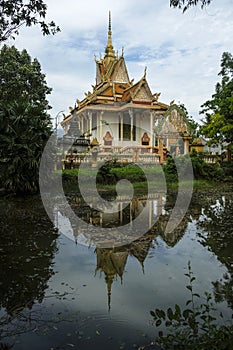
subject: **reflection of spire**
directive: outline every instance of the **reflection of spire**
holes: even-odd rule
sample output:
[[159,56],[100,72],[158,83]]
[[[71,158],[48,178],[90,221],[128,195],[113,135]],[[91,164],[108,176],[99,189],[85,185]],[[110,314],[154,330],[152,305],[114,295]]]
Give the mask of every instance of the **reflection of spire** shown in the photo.
[[112,275],[106,275],[105,280],[107,285],[108,299],[108,309],[110,312],[111,306],[111,291],[112,285],[114,278],[114,274],[110,274]]
[[144,269],[144,262],[148,254],[150,247],[151,247],[152,239],[151,237],[145,237],[147,236],[143,237],[137,241],[133,242],[130,247],[130,252],[140,263],[141,264],[143,273],[145,272]]
[[114,277],[118,275],[121,279],[122,282],[122,278],[127,260],[128,255],[128,251],[126,250],[121,251],[123,248],[119,248],[121,249],[120,251],[115,248],[116,250],[100,248],[96,248],[97,262],[96,273],[99,269],[105,273],[105,281],[107,285],[108,299],[108,308],[110,311],[111,305],[111,292],[112,284],[114,280]]

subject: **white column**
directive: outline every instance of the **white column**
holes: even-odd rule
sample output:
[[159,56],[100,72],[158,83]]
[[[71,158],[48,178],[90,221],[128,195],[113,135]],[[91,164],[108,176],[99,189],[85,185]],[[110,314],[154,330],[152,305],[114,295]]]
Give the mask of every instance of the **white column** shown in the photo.
[[101,144],[103,143],[102,132],[102,121],[103,113],[105,112],[101,111],[99,114],[99,143]]
[[149,205],[148,208],[149,214],[148,221],[149,225],[148,228],[150,229],[152,225],[152,211],[153,209],[152,204],[152,200],[151,199],[147,200],[149,201]]
[[123,218],[123,203],[122,202],[118,203],[120,204],[120,223],[122,226]]
[[153,152],[152,148],[153,144],[154,133],[153,131],[154,127],[153,129],[154,124],[153,126],[154,117],[153,112],[150,112],[150,139],[151,153]]
[[93,138],[92,131],[92,112],[90,111],[88,111],[89,126],[89,131],[91,135],[91,140]]
[[123,114],[121,113],[119,114],[120,120],[120,137],[121,147],[123,147]]
[[131,125],[130,131],[130,135],[131,147],[133,144],[133,113],[131,109],[129,112]]
[[83,114],[79,117],[81,117],[81,134],[85,133],[84,132],[84,118]]
[[132,212],[132,199],[130,202],[130,209],[129,207],[130,213],[130,225],[131,227],[133,223]]
[[189,152],[189,139],[185,138],[187,139],[184,139],[184,154],[188,154]]
[[81,130],[81,125],[80,116],[78,116],[78,125],[80,132]]
[[102,228],[103,220],[103,212],[100,212],[100,225]]

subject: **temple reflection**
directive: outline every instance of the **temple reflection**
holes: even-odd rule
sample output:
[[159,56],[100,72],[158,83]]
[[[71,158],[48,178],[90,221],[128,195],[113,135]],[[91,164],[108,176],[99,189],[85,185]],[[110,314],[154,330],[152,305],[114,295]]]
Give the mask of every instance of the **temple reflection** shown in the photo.
[[[97,260],[96,263],[95,276],[98,272],[101,278],[104,274],[107,291],[108,305],[109,311],[111,306],[111,295],[113,282],[119,278],[122,284],[124,274],[129,256],[135,258],[141,266],[143,274],[145,271],[144,265],[149,252],[153,250],[154,255],[158,244],[157,238],[163,241],[167,246],[172,247],[176,245],[183,236],[190,218],[185,217],[179,225],[172,232],[166,233],[166,227],[171,215],[170,207],[166,205],[166,198],[163,194],[155,193],[147,197],[143,196],[131,199],[129,203],[126,203],[126,198],[122,197],[117,198],[118,211],[113,213],[107,213],[93,209],[86,205],[81,197],[75,198],[70,204],[75,213],[84,221],[96,227],[108,228],[110,227],[115,228],[127,224],[133,225],[135,219],[146,207],[146,212],[144,225],[149,228],[147,232],[129,244],[118,246],[104,248],[103,239],[100,233],[100,237],[96,237],[96,233],[92,234],[91,230],[91,226],[80,225],[78,226],[72,218],[67,219],[65,209],[59,208],[59,230],[71,238],[72,234],[75,242],[95,247],[95,252]],[[95,205],[95,199],[93,199],[93,208]],[[102,243],[99,245],[95,242]]]

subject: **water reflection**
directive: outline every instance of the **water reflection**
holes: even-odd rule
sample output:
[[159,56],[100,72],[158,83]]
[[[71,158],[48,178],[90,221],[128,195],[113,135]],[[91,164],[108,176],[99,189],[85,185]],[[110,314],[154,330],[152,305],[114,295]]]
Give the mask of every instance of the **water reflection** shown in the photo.
[[[95,210],[90,207],[83,201],[82,197],[74,197],[70,198],[70,204],[75,214],[90,226],[82,225],[77,226],[75,218],[66,216],[66,206],[60,206],[55,208],[55,222],[61,232],[70,238],[75,240],[75,242],[85,244],[89,246],[94,242],[94,246],[103,245],[102,237],[100,233],[92,234],[92,225],[95,227],[108,228],[112,228],[116,233],[115,240],[116,238],[118,231],[113,229],[127,224],[131,224],[125,229],[125,235],[128,234],[127,230],[130,225],[132,231],[133,231],[134,221],[144,209],[145,214],[143,217],[143,225],[148,228],[148,232],[155,234],[153,236],[160,235],[168,245],[175,245],[182,236],[187,224],[186,217],[182,222],[172,233],[165,233],[165,229],[171,216],[170,203],[166,204],[166,195],[155,193],[150,195],[149,198],[143,196],[134,198],[128,202],[127,197],[118,197],[118,211],[114,213],[106,213],[102,211]],[[95,203],[95,198],[93,198],[93,202]],[[111,202],[111,197],[109,199]]]
[[[0,303],[1,315],[1,327],[0,338],[8,333],[12,334],[20,332],[21,327],[20,322],[24,323],[25,320],[20,312],[25,309],[31,310],[34,304],[42,302],[48,285],[48,281],[54,273],[53,268],[53,259],[57,250],[56,240],[57,236],[52,224],[46,219],[43,207],[39,207],[38,202],[34,203],[34,198],[25,200],[21,199],[16,199],[13,201],[0,201],[1,230],[0,261]],[[7,329],[3,328],[7,325]]]
[[197,233],[201,239],[201,243],[217,256],[218,260],[227,268],[228,272],[223,275],[221,279],[213,282],[215,298],[216,302],[220,302],[226,300],[229,306],[233,309],[233,235],[233,219],[232,215],[233,211],[233,199],[231,193],[229,194],[220,196],[208,195],[206,197],[202,207],[201,214],[197,220],[197,224],[200,229]]
[[[118,198],[118,212],[111,214],[94,210],[85,204],[81,197],[72,197],[70,201],[73,210],[82,220],[95,226],[114,228],[129,223],[133,226],[133,222],[147,204],[146,219],[145,226],[150,228],[148,232],[130,244],[118,247],[108,248],[96,247],[96,242],[100,241],[102,247],[103,243],[102,237],[91,236],[90,228],[87,232],[83,227],[76,227],[60,208],[57,214],[58,226],[65,235],[75,240],[76,244],[79,243],[95,247],[96,259],[96,271],[104,274],[107,291],[108,304],[109,310],[111,306],[111,292],[113,281],[118,278],[122,281],[126,268],[128,257],[132,257],[140,263],[143,273],[145,273],[144,264],[149,252],[156,255],[156,248],[159,244],[160,239],[165,243],[167,247],[174,247],[180,241],[187,230],[188,223],[193,222],[198,227],[203,229],[197,231],[201,244],[208,247],[228,269],[228,273],[220,280],[213,282],[216,301],[219,302],[226,299],[230,307],[233,308],[233,259],[232,250],[233,246],[232,223],[232,215],[233,203],[230,195],[221,195],[217,192],[215,197],[213,193],[194,193],[193,199],[189,209],[181,223],[174,231],[167,233],[165,229],[170,218],[175,199],[174,194],[166,197],[162,194],[157,193],[151,194],[149,199],[142,196],[131,200],[129,205],[124,204],[127,198]],[[156,222],[153,226],[151,225],[155,220]]]
[[[156,334],[154,329],[148,329],[149,312],[154,305],[159,308],[177,303],[181,304],[186,299],[184,268],[190,259],[199,284],[197,292],[203,295],[203,290],[210,290],[212,280],[216,299],[223,311],[227,310],[225,300],[229,307],[233,308],[233,246],[232,189],[224,191],[194,193],[191,205],[184,219],[172,233],[165,233],[165,228],[169,220],[175,201],[175,194],[164,195],[159,193],[151,194],[146,206],[143,196],[134,199],[125,207],[126,199],[122,197],[118,204],[120,212],[112,214],[105,214],[89,207],[77,196],[70,196],[70,206],[85,221],[97,227],[111,227],[113,232],[120,225],[130,222],[133,230],[133,220],[146,207],[146,226],[158,219],[148,232],[129,244],[107,248],[93,244],[92,238],[96,239],[95,235],[76,226],[63,207],[55,208],[54,213],[56,224],[65,235],[60,235],[58,240],[53,227],[43,209],[42,203],[37,197],[25,200],[0,200],[1,232],[0,257],[0,306],[1,336],[34,330],[28,337],[24,334],[21,338],[23,345],[15,350],[29,349],[29,343],[36,349],[46,348],[69,349],[68,344],[74,344],[74,348],[85,350],[96,347],[97,341],[101,349],[119,349],[124,334],[127,343],[131,332],[131,345],[126,344],[125,348],[132,350],[138,328],[152,337]],[[33,328],[40,329],[43,319],[45,328],[50,336],[49,341]],[[70,285],[77,293],[66,300],[63,295],[70,289]],[[58,295],[63,297],[57,302]],[[52,289],[54,298],[50,298]],[[49,329],[48,324],[52,318]],[[141,343],[148,342],[143,339]]]
[[[111,291],[113,282],[119,277],[122,282],[128,258],[132,257],[140,263],[143,273],[145,273],[144,264],[149,252],[153,247],[155,252],[156,248],[159,244],[157,239],[161,240],[169,247],[174,247],[183,236],[187,227],[189,220],[189,216],[186,216],[177,228],[174,222],[175,229],[171,232],[166,232],[166,226],[170,219],[171,213],[170,202],[166,203],[166,197],[160,193],[149,194],[149,198],[143,196],[131,199],[129,205],[127,205],[128,201],[126,196],[118,197],[118,212],[111,214],[94,210],[83,201],[81,197],[74,197],[70,198],[70,204],[76,215],[87,223],[97,227],[108,227],[115,228],[129,223],[133,231],[134,220],[146,207],[146,212],[144,225],[149,228],[148,232],[129,244],[118,247],[114,247],[114,241],[112,248],[103,248],[104,242],[101,235],[96,236],[96,233],[92,234],[90,225],[87,230],[86,226],[76,226],[76,222],[66,216],[66,212],[61,205],[55,213],[55,220],[60,232],[64,233],[68,237],[74,240],[76,244],[79,243],[95,247],[96,261],[96,268],[95,273],[99,272],[104,274],[107,291],[108,308],[111,309]],[[102,244],[98,248],[98,242]],[[97,200],[93,198],[94,204]],[[107,199],[111,200],[111,196]]]

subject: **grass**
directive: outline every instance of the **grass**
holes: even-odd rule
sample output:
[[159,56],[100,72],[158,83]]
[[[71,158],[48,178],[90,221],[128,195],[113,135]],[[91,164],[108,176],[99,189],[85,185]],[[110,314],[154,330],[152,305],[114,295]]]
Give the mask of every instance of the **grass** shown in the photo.
[[[83,167],[80,169],[63,170],[62,174],[63,178],[63,184],[65,192],[77,191],[78,187],[78,176],[82,175],[85,178],[87,187],[88,188],[91,179],[97,172],[97,189],[101,191],[115,191],[117,182],[122,179],[126,179],[133,184],[135,195],[147,192],[148,185],[144,171],[138,166],[134,164],[130,164],[126,166],[114,166],[108,165],[101,168],[100,170],[87,168]],[[166,174],[166,185],[168,191],[178,191],[179,187],[184,190],[189,188],[193,185],[193,191],[206,190],[210,190],[215,188],[217,183],[218,186],[224,186],[224,182],[217,180],[201,179],[190,181],[183,181],[177,182],[173,174]],[[151,189],[157,191],[161,188],[164,188],[164,177],[162,176],[164,173],[162,166],[146,166],[146,174],[152,179],[149,183]],[[125,184],[125,188],[127,189],[129,185]]]

